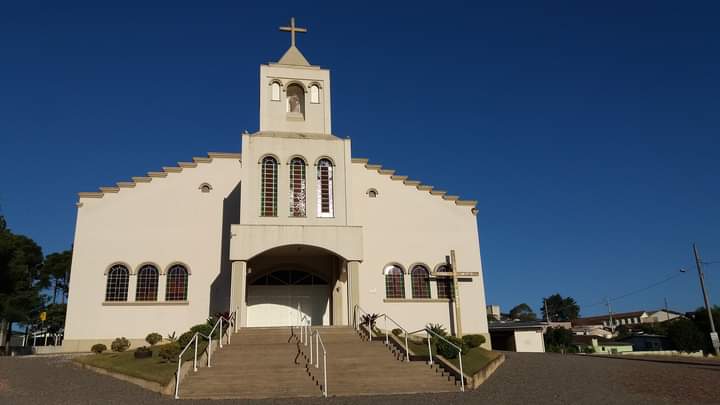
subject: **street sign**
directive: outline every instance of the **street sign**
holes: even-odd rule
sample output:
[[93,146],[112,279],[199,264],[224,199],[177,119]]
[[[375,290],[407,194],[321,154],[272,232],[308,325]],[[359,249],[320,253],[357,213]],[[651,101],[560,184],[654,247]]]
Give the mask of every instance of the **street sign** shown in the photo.
[[39,318],[40,320],[44,322],[46,320],[47,316],[47,312],[44,311],[40,313]]

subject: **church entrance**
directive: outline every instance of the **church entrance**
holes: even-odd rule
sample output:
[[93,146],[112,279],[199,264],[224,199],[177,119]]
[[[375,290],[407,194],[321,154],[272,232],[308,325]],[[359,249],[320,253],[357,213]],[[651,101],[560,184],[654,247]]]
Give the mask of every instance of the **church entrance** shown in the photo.
[[345,265],[343,260],[334,254],[318,248],[301,245],[286,246],[269,250],[249,261],[246,288],[246,327],[257,327],[288,326],[298,324],[298,305],[313,325],[323,325],[344,324],[343,306],[346,301]]

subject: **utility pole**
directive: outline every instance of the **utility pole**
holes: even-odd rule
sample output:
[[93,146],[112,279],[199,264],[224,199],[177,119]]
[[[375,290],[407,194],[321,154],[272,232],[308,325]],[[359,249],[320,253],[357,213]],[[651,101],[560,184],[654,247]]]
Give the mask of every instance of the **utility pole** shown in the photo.
[[545,317],[545,321],[549,324],[550,322],[548,304],[547,306],[547,301],[544,297],[543,302],[544,300]]
[[609,322],[611,333],[614,333],[614,328],[612,316],[611,304],[609,299],[607,297],[606,300],[606,304],[608,308]]
[[711,330],[710,335],[713,348],[716,356],[720,355],[720,339],[718,338],[718,334],[715,328],[713,317],[711,309],[708,295],[705,287],[704,278],[704,274],[702,270],[702,262],[699,253],[695,244],[693,242],[693,250],[700,282],[701,288],[703,294],[704,302],[708,314]]
[[666,314],[666,321],[669,321],[670,317],[669,319],[668,304],[668,302],[666,296],[664,299],[664,307]]

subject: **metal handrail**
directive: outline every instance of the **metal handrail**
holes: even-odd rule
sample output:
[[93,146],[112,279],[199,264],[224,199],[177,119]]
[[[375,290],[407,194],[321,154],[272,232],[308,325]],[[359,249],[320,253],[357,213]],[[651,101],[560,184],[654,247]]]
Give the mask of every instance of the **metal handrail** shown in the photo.
[[194,348],[193,371],[196,372],[197,370],[197,363],[198,337],[199,333],[197,331],[188,343],[178,356],[178,364],[176,377],[175,392],[175,399],[179,399],[179,395],[180,375],[181,371],[182,357],[194,341]]
[[[365,315],[371,315],[361,307],[359,305],[355,305],[354,320],[355,325],[355,329],[359,332],[361,330],[360,313],[361,312]],[[369,337],[368,341],[372,343],[372,332],[371,328],[368,328]]]
[[[232,322],[236,321],[236,312],[232,312],[227,319],[221,315],[207,336],[199,332],[196,332],[188,343],[178,356],[178,364],[176,376],[175,395],[175,399],[179,399],[179,388],[181,379],[180,375],[182,363],[182,356],[194,342],[193,372],[197,372],[197,364],[198,346],[199,338],[202,337],[208,340],[207,353],[207,367],[211,368],[212,342],[212,337],[215,330],[220,326],[219,331],[219,348],[223,347],[222,343],[223,333],[223,318],[228,324],[228,329]],[[230,334],[229,331],[226,335],[228,345],[230,342]]]
[[[319,368],[319,359],[320,347],[322,347],[323,359],[323,396],[327,397],[328,390],[327,385],[327,352],[319,331],[316,329],[312,332],[315,337],[315,368]],[[310,360],[310,364],[312,367],[312,359],[313,361],[312,352],[313,354],[312,345],[312,337],[311,339],[310,345],[311,349]]]
[[429,354],[429,364],[433,365],[430,334],[434,335],[447,343],[453,347],[458,350],[459,368],[460,366],[461,391],[463,392],[465,391],[464,382],[465,376],[463,371],[462,354],[462,349],[448,340],[442,336],[434,332],[427,327],[426,326],[425,330],[427,334],[428,350]]
[[385,344],[389,346],[389,337],[387,325],[387,321],[389,320],[393,323],[400,329],[404,332],[405,338],[406,362],[410,362],[409,353],[408,337],[408,333],[406,329],[393,319],[385,313],[380,316],[385,318]]

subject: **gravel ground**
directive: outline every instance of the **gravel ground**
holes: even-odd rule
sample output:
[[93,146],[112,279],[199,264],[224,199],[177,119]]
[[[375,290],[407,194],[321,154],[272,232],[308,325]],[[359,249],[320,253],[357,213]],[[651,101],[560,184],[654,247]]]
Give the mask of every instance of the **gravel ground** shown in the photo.
[[[548,354],[507,353],[507,362],[476,392],[390,396],[344,397],[325,400],[318,398],[283,399],[259,401],[181,401],[185,404],[313,404],[321,402],[332,404],[409,404],[416,405],[441,403],[466,404],[656,404],[681,404],[720,403],[720,366],[711,364],[679,364]],[[0,404],[42,404],[178,404],[171,399],[124,382],[77,367],[68,358],[58,357],[8,358],[0,358]]]

